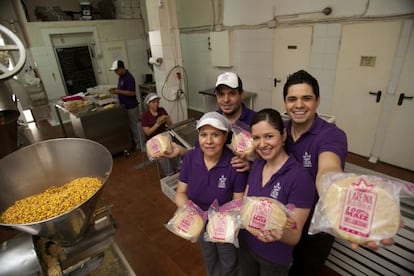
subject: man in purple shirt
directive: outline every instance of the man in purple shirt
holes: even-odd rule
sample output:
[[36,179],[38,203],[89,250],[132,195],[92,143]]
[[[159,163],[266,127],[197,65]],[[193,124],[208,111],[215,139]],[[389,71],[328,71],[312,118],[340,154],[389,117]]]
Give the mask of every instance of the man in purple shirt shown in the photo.
[[[242,80],[235,72],[226,72],[221,74],[217,77],[215,90],[217,103],[219,108],[217,112],[221,114],[232,123],[244,128],[244,129],[249,130],[251,120],[255,114],[255,112],[244,105],[243,100],[244,93]],[[239,157],[239,156],[235,156],[231,161],[232,165],[240,172],[248,171],[250,167],[250,163],[245,159]],[[173,151],[165,157],[172,158],[180,155],[184,155],[187,149],[177,144],[173,143]]]
[[[318,190],[319,181],[322,175],[328,172],[343,172],[347,151],[347,140],[346,135],[342,130],[318,117],[316,110],[319,104],[319,86],[317,80],[303,69],[289,76],[283,90],[283,94],[286,111],[290,118],[286,125],[287,130],[286,149],[288,153],[293,155],[303,167],[307,169],[315,181],[316,187]],[[290,275],[318,275],[324,264],[335,238],[329,234],[321,233],[314,235],[307,235],[313,211],[313,208],[303,229],[301,239],[294,249],[294,253],[293,264],[289,272]],[[315,205],[319,197],[316,194],[314,202]]]
[[[283,90],[283,94],[286,110],[290,118],[286,125],[287,130],[286,149],[288,153],[294,155],[301,165],[307,169],[315,181],[317,191],[319,191],[320,182],[323,175],[329,172],[343,172],[347,153],[347,141],[346,134],[338,127],[323,120],[317,115],[316,110],[320,102],[319,91],[319,86],[317,80],[306,71],[300,70],[289,76]],[[320,233],[315,235],[307,235],[312,215],[311,213],[303,230],[301,239],[294,250],[294,261],[288,275],[318,275],[322,268],[329,253],[334,240],[332,236],[324,233]],[[370,242],[366,245],[371,249],[377,250],[380,247],[374,242]],[[389,245],[393,243],[393,239],[385,239],[380,242],[384,245]],[[352,248],[356,248],[358,244],[351,244]],[[319,197],[315,197],[315,205],[318,198]]]
[[125,67],[124,62],[120,60],[115,60],[110,70],[115,72],[119,76],[117,88],[112,88],[108,91],[113,94],[117,94],[120,103],[127,111],[129,119],[130,127],[131,132],[133,140],[135,146],[139,146],[140,142],[138,126],[138,116],[139,118],[138,102],[136,96],[136,87],[134,78]]
[[251,120],[255,114],[255,112],[244,105],[243,100],[244,94],[243,85],[240,77],[236,73],[232,72],[227,72],[220,74],[217,78],[215,91],[217,103],[219,108],[217,112],[224,115],[232,124],[238,124],[243,127],[247,130],[250,130],[250,124]]

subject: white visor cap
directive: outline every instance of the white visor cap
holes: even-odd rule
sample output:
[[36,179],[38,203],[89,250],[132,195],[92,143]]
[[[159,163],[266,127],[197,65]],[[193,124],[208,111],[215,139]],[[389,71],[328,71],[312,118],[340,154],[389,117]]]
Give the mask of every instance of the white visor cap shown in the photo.
[[154,93],[149,93],[146,97],[144,101],[147,105],[148,104],[152,101],[156,99],[160,99],[161,97]]
[[230,123],[224,116],[217,112],[209,112],[205,114],[204,114],[197,123],[196,128],[198,130],[202,127],[206,125],[209,125],[220,130],[228,132],[230,131],[231,127]]

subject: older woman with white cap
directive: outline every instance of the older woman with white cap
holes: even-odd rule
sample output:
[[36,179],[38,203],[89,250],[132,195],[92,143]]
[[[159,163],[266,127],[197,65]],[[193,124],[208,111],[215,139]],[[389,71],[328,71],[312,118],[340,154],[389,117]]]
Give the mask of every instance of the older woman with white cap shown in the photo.
[[[232,150],[225,146],[230,128],[230,122],[222,115],[216,112],[209,112],[201,117],[196,126],[198,133],[198,141],[200,146],[188,151],[185,155],[182,163],[176,195],[176,203],[179,208],[191,200],[206,212],[215,199],[221,205],[234,199],[242,198],[245,189],[247,177],[246,173],[237,172],[232,166],[230,162],[233,156]],[[215,243],[203,241],[203,234],[200,236],[199,243],[207,271],[207,275],[237,275],[238,271],[238,255],[237,250],[233,244],[227,243]]]

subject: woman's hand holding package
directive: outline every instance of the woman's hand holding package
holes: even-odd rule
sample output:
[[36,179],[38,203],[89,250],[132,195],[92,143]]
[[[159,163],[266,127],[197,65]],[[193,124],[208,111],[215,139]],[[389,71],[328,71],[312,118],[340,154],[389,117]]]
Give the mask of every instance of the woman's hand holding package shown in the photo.
[[174,142],[172,142],[171,145],[171,151],[165,152],[159,155],[161,156],[159,157],[174,158],[178,156],[183,156],[187,151],[188,150],[184,147]]
[[263,242],[272,242],[279,241],[282,237],[283,232],[280,230],[275,229],[271,230],[265,230],[260,233],[256,236],[257,238],[258,239]]

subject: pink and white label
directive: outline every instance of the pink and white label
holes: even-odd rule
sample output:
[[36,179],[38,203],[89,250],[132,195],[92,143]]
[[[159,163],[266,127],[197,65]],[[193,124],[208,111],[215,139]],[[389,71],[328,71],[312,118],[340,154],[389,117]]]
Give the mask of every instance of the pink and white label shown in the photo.
[[265,227],[272,210],[271,205],[271,203],[266,200],[260,200],[255,206],[250,220],[248,226],[254,229],[260,230],[264,230]]
[[181,220],[177,226],[177,230],[178,229],[184,233],[188,233],[191,227],[194,222],[195,219],[194,218],[196,214],[194,211],[189,211],[187,215]]
[[375,208],[377,200],[377,194],[371,191],[375,184],[368,184],[364,179],[360,179],[358,183],[353,183],[353,187],[350,187],[347,192],[344,204],[344,208],[339,226],[339,229],[355,235],[365,237],[369,237],[372,225],[373,217],[375,213]]
[[159,144],[155,139],[151,139],[150,142],[150,146],[154,154],[156,154],[160,153],[161,149],[160,145]]
[[238,142],[236,151],[241,152],[245,152],[247,148],[247,142],[249,138],[245,133],[241,132],[240,135],[239,144]]
[[213,239],[220,241],[224,241],[226,236],[226,232],[228,225],[227,227],[227,222],[226,218],[224,214],[218,213],[216,217],[215,223],[215,227],[213,233]]

